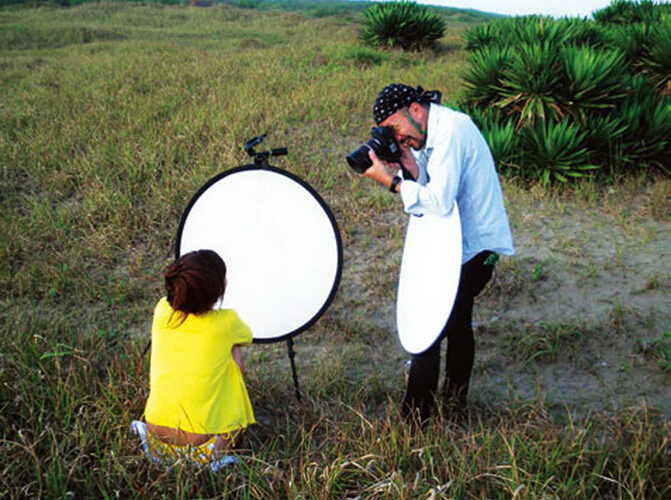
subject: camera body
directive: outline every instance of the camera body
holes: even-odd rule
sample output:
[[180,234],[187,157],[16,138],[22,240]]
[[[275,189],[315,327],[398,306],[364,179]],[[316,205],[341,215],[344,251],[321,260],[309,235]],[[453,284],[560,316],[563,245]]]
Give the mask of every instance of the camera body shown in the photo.
[[347,161],[350,167],[358,173],[362,174],[373,165],[369,155],[369,151],[373,150],[379,159],[389,162],[398,162],[402,154],[400,147],[396,141],[393,128],[380,126],[371,128],[371,138],[362,146],[346,157]]

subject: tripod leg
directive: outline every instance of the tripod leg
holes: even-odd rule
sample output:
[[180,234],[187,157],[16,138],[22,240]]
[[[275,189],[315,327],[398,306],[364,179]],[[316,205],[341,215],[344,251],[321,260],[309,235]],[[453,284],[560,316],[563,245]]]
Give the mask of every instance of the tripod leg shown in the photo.
[[293,348],[293,339],[289,338],[287,342],[288,355],[290,360],[295,391],[296,398],[299,403],[301,403],[301,396],[300,392],[298,379],[295,362],[295,352]]

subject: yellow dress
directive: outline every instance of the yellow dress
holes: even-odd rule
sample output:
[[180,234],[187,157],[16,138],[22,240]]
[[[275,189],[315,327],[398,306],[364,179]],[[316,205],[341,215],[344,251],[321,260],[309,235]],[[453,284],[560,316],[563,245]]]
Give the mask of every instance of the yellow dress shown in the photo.
[[251,405],[240,369],[233,359],[231,351],[235,344],[249,345],[252,341],[252,331],[242,321],[234,310],[216,310],[200,315],[188,315],[180,325],[181,315],[173,310],[165,297],[160,300],[155,309],[152,328],[152,345],[150,375],[150,393],[145,409],[145,418],[149,423],[201,434],[222,434],[242,429],[255,422]]

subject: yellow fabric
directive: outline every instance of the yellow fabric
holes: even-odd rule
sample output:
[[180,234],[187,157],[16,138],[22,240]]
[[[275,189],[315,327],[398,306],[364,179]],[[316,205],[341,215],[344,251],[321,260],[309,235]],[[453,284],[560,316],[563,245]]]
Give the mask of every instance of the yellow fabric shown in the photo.
[[145,409],[145,418],[149,423],[201,434],[222,434],[244,428],[255,422],[251,405],[240,369],[231,356],[232,347],[237,344],[248,345],[252,340],[252,332],[233,310],[215,310],[202,315],[188,315],[180,325],[181,315],[173,310],[166,298],[161,298],[155,309],[152,328],[152,346],[150,376],[150,393]]
[[153,459],[160,461],[172,461],[184,458],[195,464],[206,465],[210,463],[213,459],[214,447],[216,440],[216,436],[214,436],[206,442],[198,446],[180,446],[168,444],[161,441],[155,437],[151,433],[147,433],[147,448]]

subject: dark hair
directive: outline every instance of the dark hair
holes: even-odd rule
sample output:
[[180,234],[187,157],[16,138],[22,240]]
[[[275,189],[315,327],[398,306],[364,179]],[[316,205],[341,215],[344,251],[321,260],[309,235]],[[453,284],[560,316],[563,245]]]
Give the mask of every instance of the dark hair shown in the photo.
[[197,250],[185,254],[168,266],[164,274],[167,299],[173,309],[181,313],[183,323],[188,314],[200,314],[210,311],[214,305],[223,295],[225,290],[226,266],[224,262],[218,254],[211,250]]

